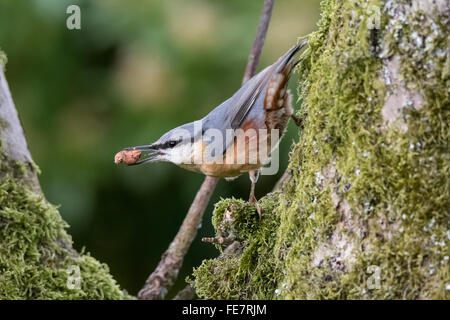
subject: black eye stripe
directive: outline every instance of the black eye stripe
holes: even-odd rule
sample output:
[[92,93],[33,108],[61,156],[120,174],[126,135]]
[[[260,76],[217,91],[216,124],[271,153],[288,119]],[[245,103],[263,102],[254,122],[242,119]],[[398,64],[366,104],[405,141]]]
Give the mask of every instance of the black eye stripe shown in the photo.
[[172,148],[179,144],[182,140],[183,139],[178,139],[180,140],[170,140],[160,144],[154,145],[154,149],[165,149]]
[[165,142],[162,147],[165,148],[172,148],[176,146],[181,140],[171,140],[166,142]]

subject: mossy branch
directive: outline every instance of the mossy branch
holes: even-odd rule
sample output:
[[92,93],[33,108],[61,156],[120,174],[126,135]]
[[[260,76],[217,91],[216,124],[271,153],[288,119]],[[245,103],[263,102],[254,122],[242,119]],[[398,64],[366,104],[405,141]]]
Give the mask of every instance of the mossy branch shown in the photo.
[[[37,176],[38,170],[31,157],[19,119],[4,73],[4,66],[0,64],[0,226],[0,299],[121,299],[132,298],[122,291],[110,274],[106,265],[100,263],[88,254],[79,254],[72,247],[72,240],[66,231],[67,225],[62,219],[57,209],[44,198]],[[0,61],[3,55],[0,51]]]

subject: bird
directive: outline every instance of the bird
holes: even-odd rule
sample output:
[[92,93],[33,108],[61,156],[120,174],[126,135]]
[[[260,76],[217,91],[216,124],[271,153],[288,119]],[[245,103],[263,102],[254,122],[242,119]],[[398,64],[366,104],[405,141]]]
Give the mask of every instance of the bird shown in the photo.
[[[171,162],[183,168],[209,176],[230,180],[248,172],[251,183],[249,202],[254,204],[261,219],[262,211],[255,196],[255,186],[262,167],[270,161],[270,154],[275,149],[285,133],[288,123],[291,117],[299,127],[302,119],[294,115],[292,94],[288,88],[288,83],[293,69],[302,59],[294,59],[306,44],[305,39],[291,48],[274,63],[261,71],[248,80],[228,99],[215,108],[202,119],[187,123],[170,130],[164,134],[156,141],[150,144],[125,148],[121,153],[117,153],[115,163],[123,162],[129,165],[137,165],[156,162]],[[141,158],[141,153],[147,154]]]

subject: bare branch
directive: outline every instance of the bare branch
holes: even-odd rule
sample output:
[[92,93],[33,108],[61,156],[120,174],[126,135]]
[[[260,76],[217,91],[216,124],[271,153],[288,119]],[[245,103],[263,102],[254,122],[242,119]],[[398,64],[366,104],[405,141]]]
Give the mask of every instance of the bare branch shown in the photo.
[[259,60],[265,40],[272,12],[274,0],[265,0],[259,23],[257,33],[254,41],[253,46],[248,58],[248,62],[244,74],[243,83],[247,82],[255,73]]
[[164,254],[156,269],[148,278],[143,288],[138,295],[139,298],[148,300],[163,299],[176,280],[180,269],[182,265],[184,257],[196,235],[204,213],[218,181],[218,178],[206,177],[193,202],[176,236]]
[[[138,294],[138,298],[148,300],[163,299],[175,282],[182,265],[184,257],[197,234],[198,226],[201,222],[205,210],[217,184],[219,179],[207,176],[201,186],[176,236],[162,257],[157,267],[147,280],[144,286]],[[267,32],[273,6],[273,0],[265,0],[263,10],[260,19],[257,33],[247,64],[243,79],[243,84],[247,81],[254,75],[259,59]]]

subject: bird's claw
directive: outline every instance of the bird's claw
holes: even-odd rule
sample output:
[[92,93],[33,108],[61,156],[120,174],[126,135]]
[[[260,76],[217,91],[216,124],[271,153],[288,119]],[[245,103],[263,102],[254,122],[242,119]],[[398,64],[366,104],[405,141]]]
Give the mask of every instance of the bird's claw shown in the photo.
[[261,221],[263,211],[259,205],[259,204],[255,196],[250,196],[249,201],[250,203],[254,204],[255,207],[257,212],[258,212],[259,218]]
[[291,116],[295,123],[297,127],[301,127],[299,128],[303,129],[303,119],[300,117],[294,116],[296,115],[291,115]]

